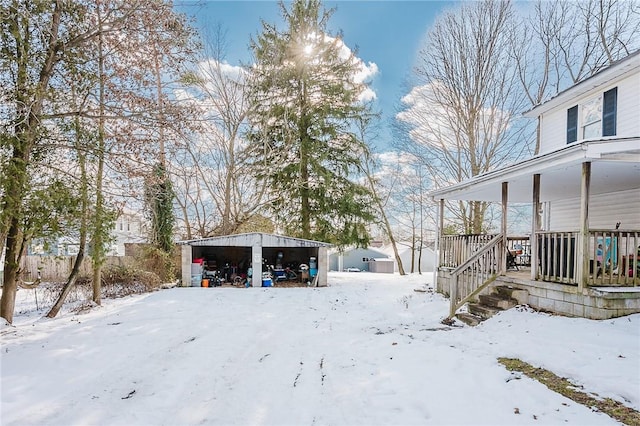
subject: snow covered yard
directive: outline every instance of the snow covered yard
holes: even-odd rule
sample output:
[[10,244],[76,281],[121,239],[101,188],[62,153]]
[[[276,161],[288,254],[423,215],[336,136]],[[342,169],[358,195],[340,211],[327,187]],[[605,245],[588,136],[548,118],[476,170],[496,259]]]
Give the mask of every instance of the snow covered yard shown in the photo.
[[1,364],[1,425],[147,425],[208,424],[231,425],[281,425],[538,424],[617,425],[612,419],[548,390],[545,386],[525,376],[509,372],[495,360],[499,357],[514,357],[550,370],[603,397],[610,397],[640,411],[640,314],[608,321],[563,318],[513,308],[476,327],[446,327],[439,322],[448,311],[448,301],[433,292],[414,292],[431,281],[430,275],[407,276],[361,273],[330,273],[328,288],[177,288],[105,302],[103,306],[82,314],[63,312],[57,320],[39,319],[43,313],[28,310],[34,296],[27,290],[20,290],[15,327],[3,325]]

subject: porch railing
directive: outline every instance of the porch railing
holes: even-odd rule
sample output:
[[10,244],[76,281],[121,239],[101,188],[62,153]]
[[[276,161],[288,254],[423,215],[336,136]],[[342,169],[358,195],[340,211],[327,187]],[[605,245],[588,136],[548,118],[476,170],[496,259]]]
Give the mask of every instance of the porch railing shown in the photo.
[[578,267],[576,254],[578,246],[579,232],[537,232],[537,251],[538,265],[536,277],[543,281],[571,284],[577,284],[576,278],[576,274]]
[[[640,286],[640,259],[640,231],[620,230],[606,230],[590,229],[588,236],[588,251],[584,254],[587,267],[583,272],[587,286]],[[578,248],[581,243],[581,238],[579,232],[537,232],[537,263],[536,278],[543,281],[578,285],[578,264],[582,259],[578,258]]]
[[603,230],[591,229],[589,235],[589,267],[587,284],[593,286],[611,286],[615,285],[628,286],[640,286],[640,258],[640,231],[618,230]]
[[503,254],[505,250],[502,235],[497,235],[492,238],[484,245],[476,248],[474,252],[462,263],[451,272],[450,291],[450,313],[449,318],[453,317],[458,309],[466,303],[474,298],[483,290],[496,279],[499,272]]
[[448,235],[442,236],[440,240],[439,257],[439,267],[456,268],[462,264],[474,254],[483,247],[497,235],[493,234],[468,234],[466,235]]
[[[522,265],[530,264],[535,270],[535,280],[573,285],[578,285],[578,262],[584,262],[583,281],[587,286],[640,286],[640,230],[590,229],[588,236],[587,252],[581,260],[577,258],[583,242],[578,231],[541,231],[536,233],[536,254],[531,251],[531,242],[528,236],[508,237],[506,244],[509,250],[518,251],[522,246],[522,253],[517,253],[517,264]],[[478,260],[477,253],[486,249],[488,245],[497,235],[484,235],[467,235],[443,236],[440,241],[439,266],[457,270],[472,258]],[[476,280],[466,277],[471,271],[461,272],[461,286],[475,286],[464,283]],[[466,294],[467,290],[462,289],[460,294]],[[481,256],[490,256],[486,252]]]

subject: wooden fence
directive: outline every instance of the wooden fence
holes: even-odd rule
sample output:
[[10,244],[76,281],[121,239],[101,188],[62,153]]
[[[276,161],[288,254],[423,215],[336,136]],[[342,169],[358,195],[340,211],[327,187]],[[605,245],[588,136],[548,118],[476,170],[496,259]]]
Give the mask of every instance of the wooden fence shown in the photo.
[[[65,282],[73,267],[75,260],[75,256],[25,256],[21,261],[22,279],[28,282],[35,281],[40,273],[41,280],[45,282]],[[130,256],[111,256],[106,259],[105,266],[132,266],[134,263],[134,258]],[[92,263],[90,258],[85,258],[80,269],[80,275],[92,275]]]

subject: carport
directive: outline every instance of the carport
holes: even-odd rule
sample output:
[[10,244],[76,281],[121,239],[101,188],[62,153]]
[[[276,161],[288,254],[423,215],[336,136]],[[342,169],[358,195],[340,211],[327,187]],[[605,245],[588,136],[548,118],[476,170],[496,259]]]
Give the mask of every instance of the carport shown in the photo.
[[261,287],[263,264],[289,266],[296,269],[302,264],[310,265],[311,258],[315,258],[317,263],[317,277],[316,286],[327,286],[328,257],[327,249],[331,244],[315,241],[264,233],[246,233],[184,241],[180,242],[182,246],[182,282],[184,286],[189,286],[192,279],[192,263],[196,260],[203,260],[209,268],[221,268],[229,265],[238,275],[245,274],[251,266],[253,270],[252,287]]

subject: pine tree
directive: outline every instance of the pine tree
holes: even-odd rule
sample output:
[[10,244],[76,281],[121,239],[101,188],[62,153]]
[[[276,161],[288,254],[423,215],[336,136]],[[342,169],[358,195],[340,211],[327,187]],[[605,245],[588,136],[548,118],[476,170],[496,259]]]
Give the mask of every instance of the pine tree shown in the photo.
[[249,119],[252,127],[249,137],[255,169],[259,178],[266,181],[271,193],[273,211],[277,224],[289,235],[326,241],[340,245],[353,244],[365,245],[368,241],[367,224],[373,220],[372,195],[366,186],[354,180],[362,172],[362,162],[369,150],[357,134],[357,122],[361,118],[372,114],[370,106],[362,100],[367,86],[356,78],[363,64],[344,44],[341,38],[329,36],[326,25],[333,12],[325,10],[319,0],[297,0],[292,3],[290,11],[281,1],[281,12],[288,28],[281,32],[274,26],[263,22],[263,31],[251,44],[256,63],[251,69],[251,93],[252,107]]

